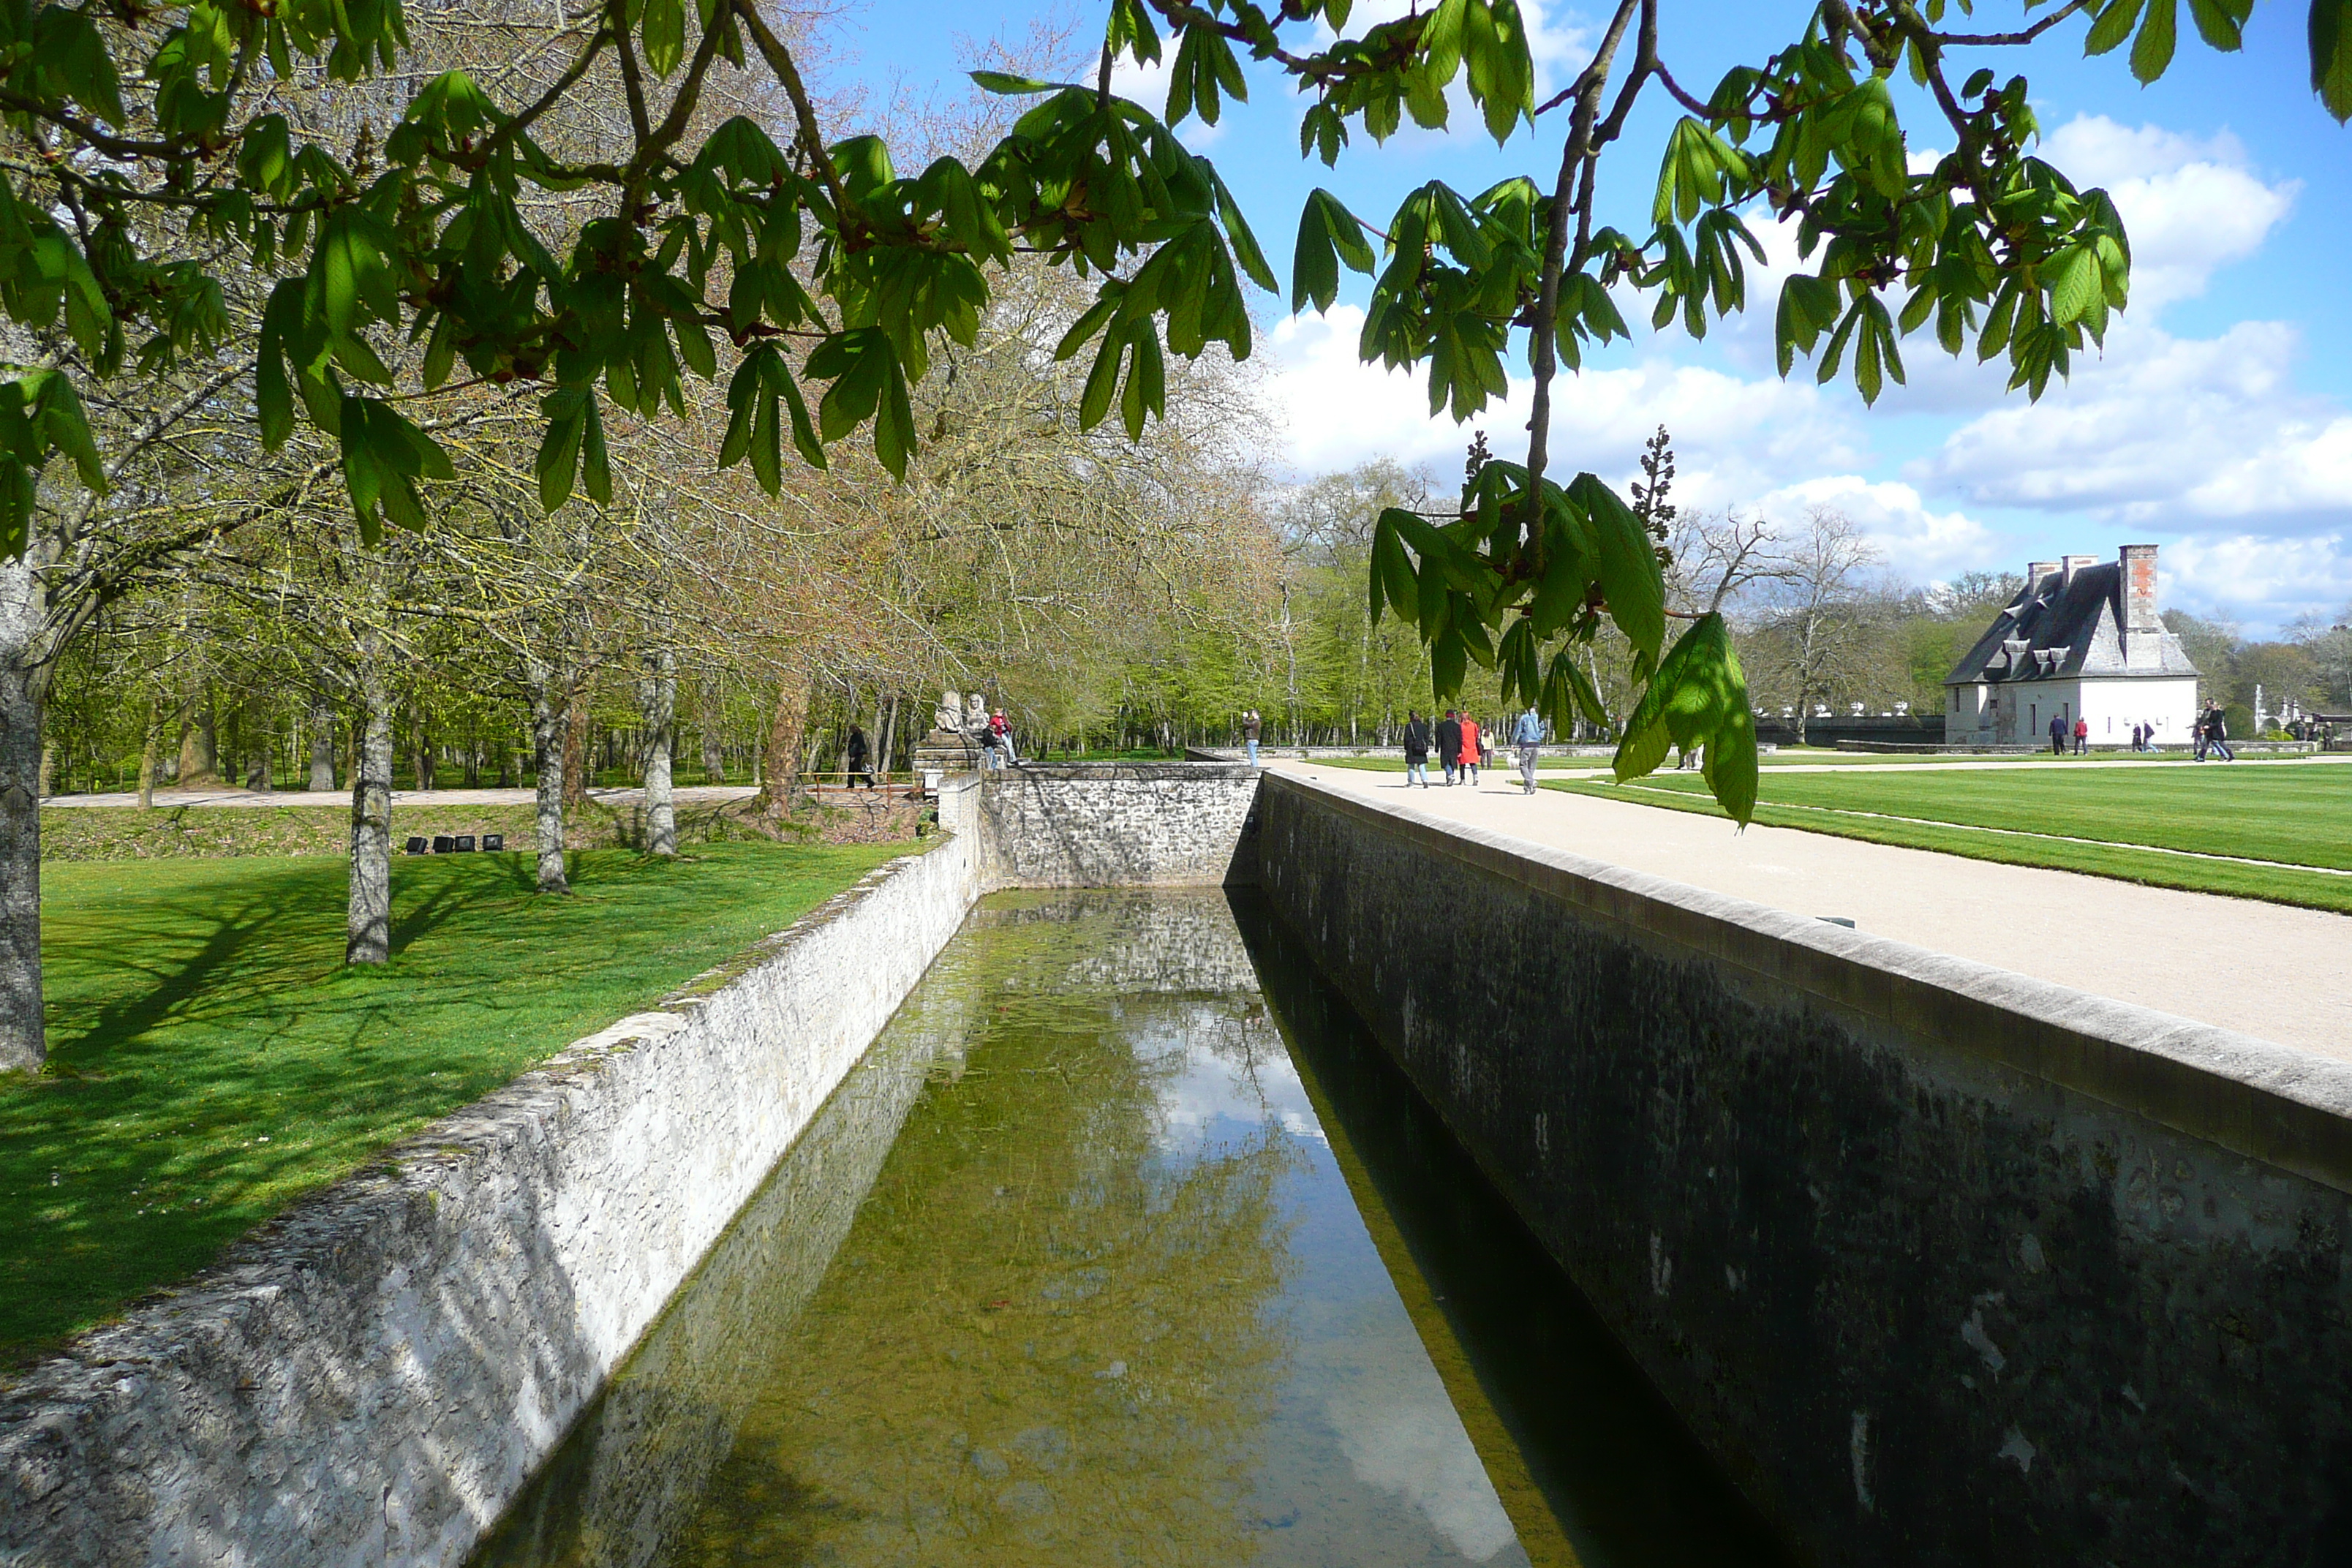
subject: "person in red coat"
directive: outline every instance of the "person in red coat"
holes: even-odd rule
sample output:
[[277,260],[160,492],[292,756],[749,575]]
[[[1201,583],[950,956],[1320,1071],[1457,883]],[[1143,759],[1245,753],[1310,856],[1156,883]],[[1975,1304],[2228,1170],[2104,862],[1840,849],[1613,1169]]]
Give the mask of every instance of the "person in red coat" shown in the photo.
[[1482,754],[1480,727],[1475,719],[1465,713],[1460,721],[1461,740],[1458,761],[1464,781],[1475,788],[1477,782],[1477,771]]

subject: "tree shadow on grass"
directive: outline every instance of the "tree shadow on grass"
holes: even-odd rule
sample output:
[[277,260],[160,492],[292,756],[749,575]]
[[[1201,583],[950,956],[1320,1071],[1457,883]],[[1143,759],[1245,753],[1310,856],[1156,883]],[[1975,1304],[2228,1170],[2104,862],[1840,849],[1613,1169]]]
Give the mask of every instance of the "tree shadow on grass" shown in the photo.
[[394,871],[394,962],[352,971],[342,965],[345,868],[330,859],[177,862],[78,868],[49,881],[45,950],[54,1070],[42,1078],[0,1079],[0,1374],[148,1289],[201,1268],[250,1226],[371,1157],[405,1131],[494,1089],[571,1038],[641,1005],[714,959],[701,945],[751,940],[727,931],[787,886],[806,884],[812,903],[847,876],[751,853],[688,874],[643,876],[632,856],[583,856],[572,900],[537,895],[529,854],[404,860]]
[[[226,984],[247,990],[265,971],[279,971],[307,944],[301,939],[332,906],[318,868],[303,867],[257,872],[228,891],[199,883],[174,895],[139,898],[131,909],[99,919],[50,918],[44,963],[49,973],[53,1062],[71,1071],[103,1071],[114,1051],[188,1012],[199,996]],[[86,1000],[99,1003],[94,1012],[81,1010]]]

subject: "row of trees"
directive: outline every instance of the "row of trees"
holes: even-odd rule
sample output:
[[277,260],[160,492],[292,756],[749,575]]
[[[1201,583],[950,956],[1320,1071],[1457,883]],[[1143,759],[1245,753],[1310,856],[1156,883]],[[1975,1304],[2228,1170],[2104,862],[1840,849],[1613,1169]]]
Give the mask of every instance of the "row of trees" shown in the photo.
[[[352,957],[381,957],[387,793],[403,712],[466,731],[448,691],[528,706],[544,886],[562,885],[561,815],[585,690],[633,686],[652,782],[667,772],[680,676],[761,692],[765,777],[786,796],[818,697],[986,660],[1056,734],[1154,710],[1163,734],[1226,695],[1277,689],[1295,715],[1318,654],[1356,726],[1381,712],[1388,616],[1426,651],[1433,688],[1536,703],[1558,724],[1601,724],[1624,698],[1623,776],[1702,744],[1715,795],[1744,822],[1757,782],[1749,702],[1728,631],[1739,539],[1715,591],[1667,580],[1673,527],[1655,482],[1627,499],[1550,453],[1551,389],[1590,346],[1624,334],[1619,284],[1695,334],[1745,306],[1755,221],[1794,224],[1803,266],[1783,280],[1773,331],[1783,374],[1801,357],[1872,399],[1905,375],[1898,341],[1929,327],[1945,353],[1971,347],[2037,398],[2126,303],[2129,247],[2112,201],[2037,160],[2030,85],[1984,64],[2069,22],[2151,80],[2173,58],[2172,7],[2076,0],[2016,33],[1950,32],[1942,5],[1823,0],[1780,52],[1729,70],[1704,99],[1669,71],[1661,0],[1615,0],[1576,77],[1545,102],[1516,0],[1452,0],[1369,23],[1342,0],[1113,0],[1083,58],[973,74],[1001,107],[959,128],[862,129],[812,86],[805,29],[774,0],[622,0],[541,12],[457,0],[424,7],[200,1],[158,15],[87,0],[36,0],[7,16],[0,112],[0,1068],[42,1059],[37,790],[68,649],[93,637],[89,684],[129,689],[144,758],[180,720],[220,741],[220,707],[191,704],[184,658],[300,701],[313,746],[339,697],[353,732]],[[1377,224],[1318,188],[1298,218],[1289,305],[1328,309],[1343,267],[1372,277],[1362,357],[1426,372],[1432,407],[1472,418],[1525,366],[1534,388],[1525,453],[1475,454],[1465,482],[1330,530],[1260,525],[1230,393],[1255,337],[1246,289],[1277,282],[1232,192],[1175,128],[1246,92],[1245,51],[1299,95],[1303,147],[1334,166],[1352,139],[1443,128],[1465,105],[1496,142],[1556,125],[1559,163],[1468,195],[1433,179]],[[1676,103],[1646,235],[1601,222],[1599,170],[1645,95]],[[2352,33],[2315,0],[2312,82],[2332,113],[2352,113]],[[1120,64],[1167,68],[1164,111],[1113,91]],[[1360,630],[1315,589],[1351,565],[1370,594]],[[2200,7],[2200,37],[2235,50],[2244,7]],[[1901,118],[1930,115],[1938,155],[1915,158]]]
[[[547,406],[500,375],[450,385],[417,409],[422,446],[370,479],[342,436],[308,423],[272,432],[253,346],[269,335],[275,282],[243,246],[136,207],[143,246],[183,258],[216,282],[224,331],[136,387],[99,383],[87,414],[106,458],[103,489],[49,476],[20,555],[0,566],[0,728],[39,743],[0,786],[0,1067],[38,1059],[37,837],[29,801],[57,790],[212,782],[348,792],[351,806],[347,957],[363,964],[387,957],[394,784],[531,784],[537,796],[537,886],[567,891],[566,824],[598,773],[646,785],[646,848],[674,853],[673,775],[759,780],[767,814],[795,810],[801,780],[856,724],[902,757],[943,687],[1023,686],[1038,713],[1080,728],[1116,710],[1097,674],[1250,621],[1270,548],[1257,499],[1264,430],[1248,373],[1222,351],[1175,363],[1165,377],[1162,416],[1134,434],[1082,418],[1087,369],[1053,354],[1087,293],[1067,270],[1012,258],[984,312],[931,344],[935,371],[907,395],[925,437],[920,460],[894,476],[875,451],[836,450],[827,466],[722,465],[737,411],[674,396],[576,419],[563,463],[551,463]],[[555,82],[580,22],[458,5],[435,8],[410,35],[410,56]],[[587,156],[626,138],[631,96],[608,54],[539,117],[538,141]],[[279,95],[299,131],[360,160],[399,108],[299,73]],[[1002,118],[983,110],[902,127],[912,150],[984,142]],[[722,72],[690,113],[697,125],[763,106],[757,84]],[[524,210],[551,245],[595,220],[578,199],[553,190]],[[74,356],[68,333],[8,326],[16,358]],[[374,342],[394,376],[415,375],[434,346]],[[373,481],[382,513],[354,530],[352,501]],[[766,22],[795,37],[793,16],[770,10]]]
[[[1663,556],[1670,607],[1689,616],[1720,608],[1738,630],[1739,657],[1755,711],[1803,733],[1818,714],[1942,713],[1948,674],[2023,585],[2019,574],[1983,570],[1926,584],[1904,581],[1854,519],[1829,505],[1769,517],[1748,508],[1709,512],[1677,507],[1672,498],[1674,455],[1663,428],[1648,443],[1632,495]],[[1412,627],[1367,615],[1363,587],[1376,519],[1387,507],[1429,508],[1444,482],[1437,475],[1377,461],[1297,490],[1275,514],[1283,552],[1275,619],[1253,660],[1236,661],[1231,692],[1191,721],[1220,742],[1230,739],[1234,714],[1252,706],[1265,713],[1270,737],[1303,743],[1391,744],[1410,711],[1429,710],[1430,659]],[[2233,734],[2252,733],[2256,708],[2273,721],[2292,702],[2306,711],[2352,711],[2352,605],[2340,616],[2302,620],[2273,640],[2246,640],[2232,625],[2168,609],[2165,617],[2203,674],[2202,697],[2227,707]],[[1589,674],[1616,721],[1629,712],[1639,689],[1623,639],[1602,635],[1587,651]],[[1496,678],[1474,667],[1460,691],[1465,704],[1490,716],[1509,707]],[[1580,720],[1570,732],[1585,739],[1615,739],[1615,725]]]

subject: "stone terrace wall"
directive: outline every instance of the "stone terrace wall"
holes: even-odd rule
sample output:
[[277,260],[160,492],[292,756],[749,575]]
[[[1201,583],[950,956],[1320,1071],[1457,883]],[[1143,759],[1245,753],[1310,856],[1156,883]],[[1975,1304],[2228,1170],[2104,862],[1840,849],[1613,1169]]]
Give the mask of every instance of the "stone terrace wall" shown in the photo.
[[1824,1563],[2293,1564],[2352,1562],[2352,1066],[1270,776],[1258,811],[1266,895],[1702,1438],[1811,1560]]
[[975,827],[985,847],[985,875],[992,887],[1097,887],[1157,885],[1221,885],[1248,873],[1255,858],[1243,847],[1252,830],[1250,817],[1259,771],[1244,765],[1170,762],[1166,763],[1026,765],[981,774],[978,788],[958,798],[942,793],[941,821],[951,828]]
[[0,1563],[67,1568],[88,1564],[449,1564],[462,1562],[840,1080],[959,925],[982,886],[978,840],[964,837],[893,864],[656,1011],[628,1017],[393,1151],[383,1163],[302,1204],[240,1246],[228,1260],[118,1326],[89,1335],[0,1398]]

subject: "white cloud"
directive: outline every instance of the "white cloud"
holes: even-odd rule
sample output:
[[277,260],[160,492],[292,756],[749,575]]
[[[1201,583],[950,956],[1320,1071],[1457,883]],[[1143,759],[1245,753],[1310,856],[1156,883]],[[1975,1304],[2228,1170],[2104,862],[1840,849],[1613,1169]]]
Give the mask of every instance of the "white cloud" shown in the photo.
[[2268,516],[2276,531],[2305,531],[2320,514],[2352,507],[2352,420],[2332,403],[2297,393],[2288,374],[2299,335],[2285,322],[2246,321],[2210,340],[2181,340],[2149,328],[2119,341],[2109,358],[2080,364],[2071,384],[2053,387],[2038,405],[2015,399],[1954,431],[1937,454],[1913,468],[1913,476],[1986,504],[2078,510],[2134,521]]
[[[1678,457],[1680,495],[1696,506],[1745,505],[1765,490],[1812,476],[1825,467],[1853,468],[1864,460],[1853,423],[1811,386],[1661,361],[1559,377],[1553,387],[1552,449],[1559,473],[1589,469],[1617,479],[1630,473],[1643,440],[1661,423],[1672,431]],[[1298,317],[1281,321],[1271,334],[1269,395],[1288,426],[1287,458],[1302,475],[1330,471],[1378,456],[1450,469],[1475,427],[1485,427],[1497,454],[1516,458],[1523,450],[1533,383],[1514,376],[1508,397],[1463,426],[1428,415],[1425,376],[1362,364],[1356,354],[1363,311],[1340,305],[1326,318]]]
[[2010,541],[1960,510],[1934,511],[1916,489],[1900,481],[1874,481],[1855,474],[1836,474],[1798,481],[1763,496],[1756,505],[1768,520],[1786,523],[1812,504],[1834,508],[1860,524],[1885,553],[1886,563],[1897,575],[1909,582],[1940,581],[1965,571],[1998,566],[2013,550]]
[[[1519,10],[1535,70],[1534,99],[1540,104],[1569,84],[1591,58],[1592,28],[1576,20],[1566,5],[1555,6],[1547,0],[1522,0]],[[1447,89],[1449,130],[1423,131],[1408,117],[1386,145],[1392,151],[1450,149],[1447,136],[1484,136],[1482,119],[1467,95],[1465,72]],[[1418,0],[1356,0],[1344,32],[1350,38],[1360,37],[1371,27],[1400,18],[1412,10]],[[1319,21],[1314,31],[1318,48],[1337,41],[1339,35]],[[1296,100],[1302,114],[1307,100],[1303,96]],[[1517,135],[1528,135],[1523,125]]]
[[1591,58],[1593,36],[1591,26],[1570,21],[1542,0],[1528,0],[1519,7],[1528,28],[1530,55],[1537,68],[1537,101],[1541,102],[1570,82]]
[[2159,552],[2161,602],[2198,614],[2240,621],[2255,636],[2305,614],[2336,616],[2352,598],[2352,533],[2338,531],[2326,536],[2287,540],[2242,533],[2195,536],[2163,545]]
[[[2218,270],[2253,255],[2284,220],[2301,186],[2294,181],[2266,183],[2249,167],[2245,148],[2228,132],[2209,139],[2189,138],[2152,125],[2131,129],[2104,116],[2080,116],[2049,135],[2036,152],[2084,188],[2107,188],[2125,221],[2133,253],[2131,304],[2109,331],[2105,357],[2127,354],[2168,304],[2201,295]],[[2016,395],[2006,391],[2009,366],[2003,357],[1980,366],[1971,350],[1957,359],[1945,353],[1924,331],[1904,342],[1907,384],[1887,388],[1880,407],[1895,414],[1964,414],[2005,407]],[[1772,313],[1783,279],[1800,267],[1794,223],[1750,220],[1768,258],[1749,268],[1749,310],[1714,328],[1709,336],[1736,365],[1759,374],[1773,365]],[[1920,148],[1910,154],[1915,172],[1932,166],[1940,153]],[[1658,334],[1662,343],[1680,337],[1678,328]],[[1629,321],[1646,315],[1645,308],[1627,310]],[[2083,365],[2096,365],[2100,356],[2095,349]]]
[[2253,254],[2287,215],[2300,188],[2300,182],[2266,183],[2252,171],[2244,146],[2226,130],[2209,140],[2189,137],[2151,125],[2131,129],[2104,116],[2079,116],[2046,137],[2039,153],[2083,188],[2107,188],[2123,217],[2132,247],[2132,310],[2145,317],[2179,300],[2200,296],[2218,269]]

